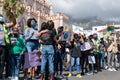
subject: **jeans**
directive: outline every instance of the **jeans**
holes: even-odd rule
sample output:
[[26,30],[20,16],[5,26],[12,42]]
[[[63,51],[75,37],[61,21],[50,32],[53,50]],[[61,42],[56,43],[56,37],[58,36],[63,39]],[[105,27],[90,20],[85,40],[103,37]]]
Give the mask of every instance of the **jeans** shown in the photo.
[[80,57],[71,57],[71,63],[69,68],[69,72],[72,72],[73,71],[73,67],[76,60],[76,65],[77,73],[80,73]]
[[38,51],[39,45],[39,44],[37,40],[35,41],[28,41],[26,44],[27,52],[31,52],[29,53],[33,52],[34,53],[37,49]]
[[11,70],[10,73],[11,71],[11,76],[14,77],[19,77],[20,62],[21,58],[20,54],[10,54],[10,58],[9,56],[10,61],[9,59],[10,63]]
[[48,60],[49,64],[49,71],[52,75],[54,72],[54,49],[52,45],[43,45],[42,48],[42,52],[41,50],[42,55],[42,59],[41,68],[41,73],[45,73],[45,68],[47,60]]
[[120,67],[120,53],[117,53],[117,62],[119,65],[119,69]]
[[108,67],[111,68],[115,68],[116,66],[117,59],[117,55],[111,52],[109,52],[108,55]]
[[105,53],[106,52],[102,51],[101,52],[102,59],[101,57],[102,62],[101,60],[102,64],[101,67],[104,68],[105,66],[104,67],[105,61]]

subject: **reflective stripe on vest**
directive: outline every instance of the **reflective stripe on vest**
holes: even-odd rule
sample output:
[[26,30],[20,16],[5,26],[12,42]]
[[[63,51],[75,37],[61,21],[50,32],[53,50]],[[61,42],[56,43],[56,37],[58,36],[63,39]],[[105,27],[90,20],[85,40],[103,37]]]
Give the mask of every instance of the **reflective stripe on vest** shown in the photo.
[[5,28],[7,27],[4,23],[3,25],[4,31],[4,35],[6,44],[8,44],[9,46],[10,42],[8,34],[8,30]]
[[99,40],[95,41],[97,40],[92,39],[93,42],[97,50],[98,53],[99,51]]

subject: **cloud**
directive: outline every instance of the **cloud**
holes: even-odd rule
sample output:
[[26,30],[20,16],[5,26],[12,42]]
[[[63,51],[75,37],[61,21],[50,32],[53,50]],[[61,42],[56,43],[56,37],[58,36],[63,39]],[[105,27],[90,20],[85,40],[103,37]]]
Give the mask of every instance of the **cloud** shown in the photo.
[[119,6],[120,0],[47,0],[53,4],[53,5],[54,12],[61,12],[69,15],[75,18],[78,18],[92,16],[96,16],[110,18],[114,17],[116,18],[120,17],[120,4]]

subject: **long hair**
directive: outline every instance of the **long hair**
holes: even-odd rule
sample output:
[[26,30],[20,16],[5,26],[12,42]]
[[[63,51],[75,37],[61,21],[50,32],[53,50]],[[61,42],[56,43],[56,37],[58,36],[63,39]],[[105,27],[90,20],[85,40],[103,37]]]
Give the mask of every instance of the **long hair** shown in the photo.
[[54,27],[54,22],[51,20],[50,19],[47,23],[47,26],[49,30],[52,30]]
[[44,22],[41,24],[41,28],[40,31],[47,29],[47,24],[48,23]]

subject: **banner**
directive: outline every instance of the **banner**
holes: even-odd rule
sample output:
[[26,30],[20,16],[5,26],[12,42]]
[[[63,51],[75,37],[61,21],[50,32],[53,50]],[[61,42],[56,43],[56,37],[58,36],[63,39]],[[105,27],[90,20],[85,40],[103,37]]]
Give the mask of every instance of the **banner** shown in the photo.
[[62,36],[62,41],[68,41],[70,39],[71,35],[71,33],[69,32],[64,32]]
[[83,28],[78,26],[73,25],[72,28],[73,28],[73,32],[76,33],[81,33],[83,30]]

